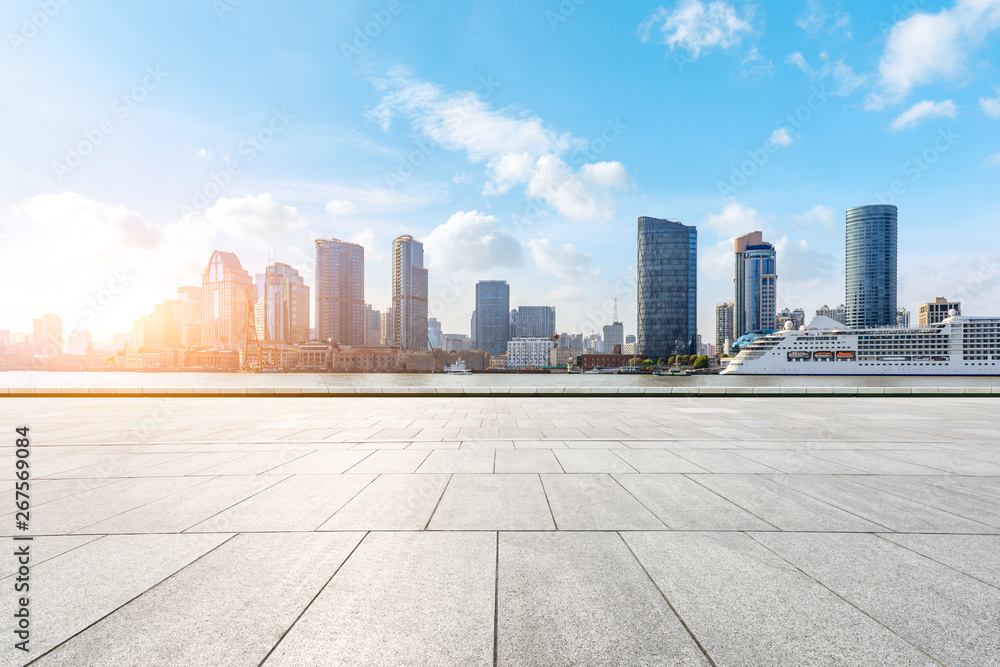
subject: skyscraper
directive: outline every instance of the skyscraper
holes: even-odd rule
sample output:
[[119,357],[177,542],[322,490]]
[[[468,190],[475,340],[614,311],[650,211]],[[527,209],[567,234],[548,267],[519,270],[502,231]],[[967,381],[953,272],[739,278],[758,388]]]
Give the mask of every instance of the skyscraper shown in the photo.
[[382,320],[380,311],[373,309],[370,304],[366,304],[365,309],[365,335],[364,337],[366,345],[374,345],[382,343],[381,328],[381,322]]
[[396,345],[403,350],[428,350],[427,332],[428,320],[428,271],[423,266],[423,244],[409,235],[402,235],[393,240],[393,274],[392,279],[394,328]]
[[427,332],[429,345],[433,348],[442,349],[442,330],[441,323],[435,318],[429,318]]
[[518,310],[513,308],[510,312],[509,321],[509,337],[513,339],[518,337],[517,329],[518,315]]
[[896,296],[897,288],[897,207],[893,205],[869,205],[849,209],[846,213],[846,303],[845,324],[853,328],[892,326],[896,324],[897,308]]
[[603,326],[604,349],[606,353],[614,353],[616,345],[621,350],[625,342],[624,337],[624,328],[622,323],[618,321],[617,298],[615,298],[612,324]]
[[646,216],[638,218],[638,353],[654,359],[682,354],[695,354],[697,337],[696,311],[697,299],[697,229],[693,226]]
[[554,336],[556,332],[555,307],[545,306],[519,306],[516,311],[516,337],[512,332],[510,338],[549,337]]
[[364,256],[364,248],[360,245],[333,239],[317,239],[315,243],[316,249],[316,291],[315,296],[316,324],[316,339],[323,341],[329,341],[343,345],[362,345],[365,341]]
[[53,357],[60,356],[63,352],[62,319],[56,315],[48,313],[33,321],[33,333],[32,340],[35,356],[46,357]]
[[294,344],[305,342],[309,337],[309,291],[298,271],[289,265],[276,262],[267,267],[264,274],[257,274],[255,281],[257,304],[255,308],[257,324],[257,335],[259,340],[278,341]]
[[735,340],[734,329],[734,317],[735,303],[732,301],[717,304],[716,309],[716,350],[719,355],[728,353],[729,348]]
[[736,339],[749,332],[760,329],[775,329],[776,301],[776,253],[773,245],[763,241],[763,232],[755,231],[735,239],[735,280],[734,335]]
[[254,304],[251,275],[241,266],[236,254],[217,250],[212,255],[202,278],[202,298],[201,343],[207,346],[228,346],[232,348],[243,345],[247,336],[247,326],[252,324],[249,318]]
[[509,315],[509,286],[505,280],[479,281],[476,286],[475,335],[476,349],[484,350],[493,355],[504,355],[507,350],[507,343],[510,338],[509,326],[510,322]]

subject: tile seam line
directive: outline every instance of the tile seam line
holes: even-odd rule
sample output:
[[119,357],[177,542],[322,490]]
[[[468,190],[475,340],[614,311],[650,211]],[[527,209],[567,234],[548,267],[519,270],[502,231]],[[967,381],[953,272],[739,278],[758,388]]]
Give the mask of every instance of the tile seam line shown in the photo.
[[608,476],[624,491],[648,512],[658,520],[669,530],[673,530],[666,522],[666,521],[648,507],[640,500],[627,488],[617,478],[614,473],[607,473]]
[[356,551],[372,532],[368,531],[361,538],[344,559],[335,569],[329,578],[319,589],[286,629],[259,663],[257,667],[262,667],[297,623],[329,585],[335,577]]
[[[846,481],[855,484],[899,498],[905,501],[914,503],[930,509],[936,511],[951,515],[955,517],[976,523],[988,528],[996,529],[1000,529],[1000,525],[992,525],[964,515],[914,499],[906,497],[894,492],[872,486],[863,482],[848,478]],[[921,475],[900,475],[904,477],[924,477]],[[904,531],[890,531],[893,532],[906,532]],[[971,492],[975,495],[981,495]]]
[[[302,458],[310,455],[319,451],[320,450],[312,450],[301,453],[287,461],[282,462],[260,471],[251,474],[255,476],[265,475],[276,469],[294,462]],[[260,450],[253,453],[282,452],[289,451],[287,447],[282,449],[268,450]],[[225,465],[230,462],[227,462],[219,465]],[[210,469],[209,467],[204,470]],[[195,474],[200,471],[196,471]]]
[[[281,479],[222,509],[180,531],[182,533],[187,533],[203,523],[212,519],[219,515],[256,496],[285,482],[293,477],[293,475],[288,475]],[[204,531],[207,532],[215,532],[213,531]],[[201,531],[193,531],[196,533]],[[218,531],[221,532],[228,532],[226,531]]]
[[780,532],[785,532],[781,528],[765,519],[757,514],[744,507],[740,504],[724,496],[710,487],[703,484],[696,479],[690,477],[691,473],[682,473],[682,476],[725,501],[756,518]]
[[552,519],[554,528],[557,532],[559,530],[558,525],[551,507],[551,503],[550,503],[541,473],[536,473],[543,491],[543,494],[546,500],[547,505],[550,512],[550,516]]
[[[896,546],[900,547],[940,565],[979,582],[987,586],[1000,590],[1000,586],[990,583],[979,578],[954,566],[946,564],[911,547],[892,540],[884,534],[878,533],[871,533],[875,536],[887,541]],[[897,535],[906,535],[909,533],[893,533]]]
[[[345,507],[352,502],[362,493],[378,480],[382,475],[382,473],[366,473],[369,474],[374,474],[373,478],[334,511],[329,517],[320,523],[311,531],[306,532],[329,532],[327,531],[320,531],[320,528],[332,519]],[[367,531],[366,534],[372,531]]]
[[423,531],[429,530],[429,526],[432,521],[434,516],[442,501],[453,478],[456,473],[448,473],[449,476],[435,505],[423,529]]
[[233,533],[231,536],[191,561],[186,563],[145,590],[139,593],[114,609],[72,635],[26,663],[24,667],[34,664],[46,656],[102,622],[139,598],[153,590],[182,571],[215,551],[237,537],[239,533]]
[[[793,492],[812,499],[829,506],[844,513],[849,514],[861,520],[883,528],[889,532],[900,532],[890,527],[878,522],[873,519],[864,516],[858,513],[845,508],[833,502],[800,490],[779,481],[758,475],[763,479],[770,481],[783,487]],[[875,531],[866,531],[869,532],[877,532]]]
[[907,644],[936,663],[944,667],[948,664],[940,660],[921,648],[899,633],[894,630],[874,616],[855,604],[839,593],[786,558],[755,538],[749,531],[744,531],[744,535],[809,579],[817,584],[851,607],[870,619]]
[[705,647],[697,637],[690,626],[686,622],[658,584],[635,553],[631,546],[622,534],[622,531],[615,531],[616,534],[626,547],[629,552],[666,603],[671,611],[694,642],[705,658],[712,667],[719,667]]
[[495,571],[494,604],[494,622],[493,645],[493,666],[497,667],[499,658],[499,560],[500,532],[496,531]]

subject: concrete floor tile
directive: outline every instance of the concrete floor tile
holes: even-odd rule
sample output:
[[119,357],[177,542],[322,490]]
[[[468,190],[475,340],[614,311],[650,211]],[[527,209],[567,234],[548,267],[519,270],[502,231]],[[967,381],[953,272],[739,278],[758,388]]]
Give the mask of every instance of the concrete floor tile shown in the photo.
[[579,450],[568,449],[552,451],[566,473],[633,473],[637,470],[617,454],[618,450],[614,451],[597,449]]
[[448,485],[430,522],[429,530],[550,530],[555,528],[543,488],[537,474],[499,474],[493,475],[455,474]]
[[495,450],[434,450],[420,466],[416,472],[420,473],[492,473],[494,469]]
[[349,530],[377,531],[394,530],[424,530],[439,501],[450,476],[446,474],[382,474],[350,501],[334,513],[332,517],[320,526],[318,530],[338,531]]
[[347,451],[318,451],[302,456],[291,457],[285,461],[273,464],[266,469],[268,474],[320,474],[339,475],[350,469],[369,456],[370,452],[355,450]]
[[617,450],[617,455],[624,460],[636,470],[641,473],[698,473],[707,472],[706,469],[679,455],[670,451],[646,449]]
[[497,450],[496,455],[495,467],[498,474],[509,473],[561,473],[563,469],[551,450],[537,449],[527,449],[523,450]]
[[639,501],[672,530],[700,530],[707,531],[724,530],[775,530],[776,528],[683,475],[672,474],[648,475],[619,475],[614,478]]
[[557,528],[561,530],[667,530],[666,526],[610,476],[601,474],[542,475],[542,480]]

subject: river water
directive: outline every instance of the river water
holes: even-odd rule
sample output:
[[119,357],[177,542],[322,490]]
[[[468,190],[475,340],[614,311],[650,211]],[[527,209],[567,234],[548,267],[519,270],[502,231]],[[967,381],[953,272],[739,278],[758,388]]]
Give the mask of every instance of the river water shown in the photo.
[[0,387],[132,388],[140,387],[326,387],[563,387],[731,386],[912,387],[943,387],[952,386],[985,387],[1000,386],[1000,378],[931,376],[890,377],[794,376],[737,376],[699,375],[687,377],[657,377],[649,375],[577,374],[494,374],[486,373],[463,376],[439,374],[270,373],[150,372],[80,372],[2,371],[0,375]]

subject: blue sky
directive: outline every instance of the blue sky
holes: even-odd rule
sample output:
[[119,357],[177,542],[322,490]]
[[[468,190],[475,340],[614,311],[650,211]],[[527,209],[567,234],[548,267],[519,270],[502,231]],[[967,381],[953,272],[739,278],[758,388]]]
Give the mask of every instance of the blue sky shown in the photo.
[[588,333],[609,321],[614,296],[627,332],[635,332],[636,217],[649,214],[699,226],[699,331],[714,340],[714,305],[732,297],[732,237],[759,229],[778,247],[779,306],[814,308],[843,302],[844,209],[878,201],[899,205],[900,303],[912,309],[936,295],[962,299],[970,314],[996,314],[1000,289],[997,233],[1000,216],[1000,0],[898,1],[895,6],[828,0],[760,4],[744,2],[412,2],[405,0],[310,2],[288,7],[252,0],[180,0],[152,3],[11,0],[0,9],[0,256],[10,279],[0,295],[0,327],[27,332],[33,318],[50,311],[105,340],[186,284],[197,284],[213,249],[235,251],[250,272],[262,271],[269,254],[300,267],[311,285],[313,240],[319,236],[354,240],[366,246],[366,298],[379,310],[389,305],[391,240],[406,232],[425,242],[430,275],[430,309],[448,332],[467,333],[477,279],[508,279],[514,305],[555,305],[559,330]]

